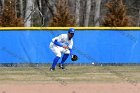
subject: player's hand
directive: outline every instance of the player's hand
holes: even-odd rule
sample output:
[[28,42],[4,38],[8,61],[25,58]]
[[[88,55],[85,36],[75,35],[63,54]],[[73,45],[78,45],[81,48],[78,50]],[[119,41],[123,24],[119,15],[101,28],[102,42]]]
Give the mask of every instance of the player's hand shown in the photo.
[[68,46],[63,46],[64,49],[68,49]]

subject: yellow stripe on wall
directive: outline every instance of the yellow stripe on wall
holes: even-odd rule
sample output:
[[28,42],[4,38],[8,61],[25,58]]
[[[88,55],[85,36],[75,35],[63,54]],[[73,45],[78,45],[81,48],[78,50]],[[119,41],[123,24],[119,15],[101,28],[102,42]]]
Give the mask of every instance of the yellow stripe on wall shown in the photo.
[[140,27],[0,27],[0,30],[66,30],[70,28],[74,28],[78,30],[118,30],[116,29],[121,30],[140,30]]

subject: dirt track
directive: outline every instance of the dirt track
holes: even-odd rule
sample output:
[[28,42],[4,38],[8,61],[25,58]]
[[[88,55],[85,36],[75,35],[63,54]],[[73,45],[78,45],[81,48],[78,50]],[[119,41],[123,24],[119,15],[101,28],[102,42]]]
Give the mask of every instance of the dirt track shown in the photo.
[[54,72],[49,72],[51,71],[45,69],[49,69],[48,67],[44,68],[35,69],[31,67],[29,68],[24,67],[14,68],[0,68],[0,93],[140,93],[140,67],[138,66],[116,66],[118,67],[110,66],[101,67],[95,66],[96,67],[90,66],[69,66],[67,71],[63,71],[59,69],[58,69]]
[[85,83],[69,84],[65,85],[54,83],[56,84],[1,84],[0,87],[0,93],[140,93],[140,84],[138,84],[135,86],[131,84],[126,83],[126,84],[118,84],[112,83],[114,84],[109,83],[105,84],[102,83],[98,84],[100,83],[95,84],[97,83],[91,83],[85,84]]

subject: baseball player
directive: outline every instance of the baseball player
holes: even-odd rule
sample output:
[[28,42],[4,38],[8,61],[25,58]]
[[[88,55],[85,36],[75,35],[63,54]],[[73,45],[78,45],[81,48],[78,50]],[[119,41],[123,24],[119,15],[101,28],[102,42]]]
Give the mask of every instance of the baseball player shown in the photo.
[[74,35],[75,29],[71,28],[68,30],[68,34],[62,34],[57,37],[53,38],[51,44],[50,42],[50,46],[49,46],[52,51],[56,56],[53,61],[53,63],[50,69],[50,71],[54,71],[57,64],[57,63],[61,57],[63,52],[63,54],[64,54],[62,58],[61,63],[59,63],[59,68],[64,69],[66,69],[64,67],[64,63],[67,59],[69,55],[72,57],[72,51],[73,43],[73,39],[72,39]]

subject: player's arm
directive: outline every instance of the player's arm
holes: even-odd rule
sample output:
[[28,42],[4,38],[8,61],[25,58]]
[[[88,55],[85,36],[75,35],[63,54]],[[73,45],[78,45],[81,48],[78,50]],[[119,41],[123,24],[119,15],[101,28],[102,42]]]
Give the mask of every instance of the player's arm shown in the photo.
[[66,49],[68,49],[68,47],[63,45],[61,42],[58,42],[63,38],[62,35],[58,35],[60,36],[54,38],[52,41],[55,45],[62,47]]
[[56,45],[62,47],[63,47],[62,43],[58,41],[60,41],[62,37],[62,35],[60,35],[52,39],[52,42]]
[[73,41],[72,39],[71,41],[68,47],[69,47],[70,53],[71,58],[73,54],[74,53],[72,53]]
[[72,62],[73,61],[77,61],[78,60],[78,56],[73,54],[72,49],[73,45],[73,41],[72,41],[69,46],[70,54]]
[[59,42],[58,42],[57,38],[53,43],[58,46],[63,47],[63,45]]
[[68,46],[64,46],[62,43],[58,42],[57,38],[54,42],[55,45],[62,47],[66,49],[68,49]]
[[72,58],[73,52],[72,54],[72,49],[68,49],[70,50],[70,55]]

